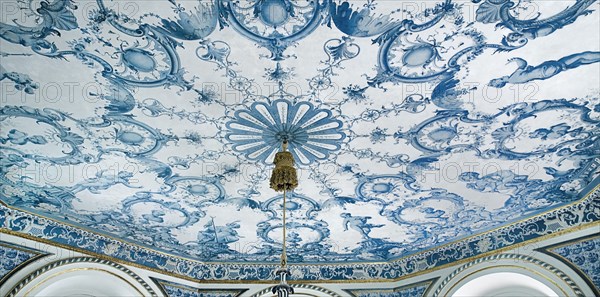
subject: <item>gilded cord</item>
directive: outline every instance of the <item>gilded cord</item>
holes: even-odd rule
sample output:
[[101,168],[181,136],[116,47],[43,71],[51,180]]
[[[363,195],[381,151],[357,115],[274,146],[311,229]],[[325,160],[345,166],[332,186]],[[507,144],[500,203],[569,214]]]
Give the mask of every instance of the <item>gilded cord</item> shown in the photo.
[[281,268],[285,268],[287,263],[286,246],[286,190],[284,190],[283,193],[283,243],[283,248],[281,258]]

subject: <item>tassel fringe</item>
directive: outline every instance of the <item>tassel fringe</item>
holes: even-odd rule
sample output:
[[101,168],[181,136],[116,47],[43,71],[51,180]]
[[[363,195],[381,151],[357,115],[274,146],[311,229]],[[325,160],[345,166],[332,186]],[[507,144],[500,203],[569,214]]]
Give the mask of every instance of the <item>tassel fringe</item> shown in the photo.
[[293,167],[294,163],[293,155],[289,152],[278,152],[275,157],[274,161],[275,165],[270,181],[270,187],[276,191],[282,192],[283,191],[290,191],[294,189],[298,186],[298,182],[296,169]]

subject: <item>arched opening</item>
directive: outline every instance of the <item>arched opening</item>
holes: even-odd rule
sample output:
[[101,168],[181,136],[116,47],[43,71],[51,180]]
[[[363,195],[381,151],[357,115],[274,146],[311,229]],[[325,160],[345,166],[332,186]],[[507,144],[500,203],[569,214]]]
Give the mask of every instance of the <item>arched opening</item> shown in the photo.
[[95,268],[81,268],[73,270],[60,271],[40,280],[40,282],[30,288],[28,292],[24,292],[27,297],[33,295],[42,297],[67,296],[72,297],[95,296],[144,296],[142,292],[137,289],[135,285],[126,280],[122,277],[107,270]]
[[532,296],[557,297],[560,295],[543,283],[529,276],[520,273],[510,272],[497,272],[480,276],[468,281],[460,286],[452,295],[454,297],[484,296],[497,297],[522,296]]
[[153,289],[142,279],[138,275],[121,265],[108,261],[90,257],[74,257],[52,262],[36,270],[16,284],[6,297],[26,296],[53,297],[58,296],[73,297],[96,296],[102,297],[117,296],[157,296]]

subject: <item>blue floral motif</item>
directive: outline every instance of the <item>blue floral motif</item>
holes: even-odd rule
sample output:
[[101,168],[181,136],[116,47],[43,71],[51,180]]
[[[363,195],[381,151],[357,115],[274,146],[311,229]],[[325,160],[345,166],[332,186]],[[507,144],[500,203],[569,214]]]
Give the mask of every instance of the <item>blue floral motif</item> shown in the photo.
[[30,249],[17,246],[6,242],[0,241],[0,257],[3,261],[0,261],[0,283],[2,283],[13,273],[15,269],[19,269],[21,265],[38,257],[42,254],[41,253]]
[[594,237],[586,240],[582,240],[571,244],[563,245],[557,248],[549,249],[550,252],[557,254],[569,261],[585,274],[591,281],[596,288],[596,291],[600,291],[600,237]]
[[368,7],[364,7],[359,11],[353,10],[353,9],[349,2],[345,1],[338,4],[334,2],[331,4],[330,9],[331,18],[338,29],[348,35],[358,37],[366,37],[378,35],[397,25],[388,15],[374,16]]
[[218,17],[218,13],[215,6],[212,4],[201,4],[192,11],[190,12],[180,11],[178,17],[175,21],[163,19],[161,21],[164,29],[168,35],[185,40],[196,40],[205,38],[213,32],[217,26]]
[[294,43],[304,38],[314,31],[322,23],[327,6],[316,1],[309,2],[309,5],[302,5],[290,0],[264,0],[256,1],[246,6],[236,1],[227,0],[218,2],[221,13],[221,26],[229,25],[239,33],[266,48],[271,52],[270,59],[277,61],[283,60],[291,56],[283,53],[286,49]]
[[317,160],[327,159],[331,152],[339,150],[342,141],[346,136],[341,130],[343,125],[341,121],[332,119],[332,113],[328,110],[315,108],[310,102],[295,103],[281,99],[268,104],[260,102],[255,103],[247,110],[242,110],[235,113],[235,120],[227,123],[228,133],[226,137],[233,145],[234,150],[242,153],[251,160],[259,160],[270,164],[275,153],[281,149],[281,143],[285,138],[289,143],[289,149],[299,163],[307,165]]
[[34,11],[40,18],[36,25],[31,27],[16,24],[0,23],[1,32],[0,37],[9,42],[20,44],[24,46],[30,47],[34,50],[41,50],[55,51],[56,47],[53,43],[46,40],[45,38],[54,34],[59,34],[59,30],[63,30],[67,31],[72,30],[78,27],[77,20],[73,12],[77,7],[72,0],[56,0],[50,3],[45,1]]
[[[432,250],[425,254],[419,254],[383,264],[364,264],[358,263],[325,265],[316,270],[306,265],[291,265],[291,269],[296,271],[305,280],[333,280],[382,278],[393,279],[478,255],[482,253],[540,237],[550,232],[554,232],[600,220],[597,211],[600,207],[600,191],[596,190],[585,199],[566,208],[506,227],[495,230]],[[20,232],[62,244],[74,246],[82,249],[161,270],[194,278],[221,280],[263,280],[272,276],[273,271],[277,268],[277,264],[252,265],[202,264],[117,241],[101,235],[90,237],[88,232],[75,227],[62,224],[0,205],[0,227],[16,232]],[[485,249],[472,249],[473,246],[485,246]],[[455,254],[456,249],[463,252]]]
[[[522,43],[528,40],[546,36],[555,32],[555,31],[575,22],[580,17],[592,13],[592,10],[588,9],[596,0],[577,0],[575,4],[569,6],[565,9],[552,16],[545,16],[542,20],[539,14],[532,18],[524,20],[519,18],[516,12],[520,7],[512,2],[507,0],[502,0],[498,1],[492,0],[487,0],[480,4],[476,12],[476,20],[483,23],[497,23],[497,26],[505,27],[509,29],[513,32],[504,37],[503,42],[506,44],[517,41]],[[474,0],[476,4],[482,0]]]

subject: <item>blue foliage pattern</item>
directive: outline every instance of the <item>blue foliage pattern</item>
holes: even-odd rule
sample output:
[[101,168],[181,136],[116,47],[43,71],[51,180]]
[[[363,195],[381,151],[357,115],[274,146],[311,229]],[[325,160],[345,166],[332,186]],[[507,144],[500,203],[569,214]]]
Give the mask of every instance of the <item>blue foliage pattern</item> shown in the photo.
[[6,242],[0,241],[0,257],[2,260],[0,264],[0,283],[2,283],[9,275],[13,270],[17,269],[26,262],[31,260],[40,255],[40,253],[31,250],[18,247]]
[[568,260],[584,273],[590,279],[597,289],[600,289],[600,251],[600,238],[596,237],[583,241],[576,242],[571,244],[558,247],[550,250],[552,252],[559,255]]
[[[548,213],[441,247],[432,249],[426,253],[417,253],[385,264],[349,263],[322,265],[296,264],[290,265],[290,270],[297,280],[341,280],[394,279],[440,266],[539,237],[544,235],[595,222],[600,221],[600,190],[595,190],[584,200],[554,212]],[[278,265],[259,264],[249,265],[214,263],[202,263],[168,255],[146,248],[121,242],[101,235],[90,236],[89,232],[17,210],[11,209],[0,205],[0,228],[22,233],[91,252],[135,263],[156,269],[196,279],[215,280],[261,280],[274,278]]]
[[[360,275],[346,261],[390,261],[389,267],[368,268],[365,273],[374,278],[393,278],[500,248],[560,229],[597,220],[597,202],[582,199],[599,181],[600,104],[595,75],[581,79],[571,74],[597,69],[600,61],[598,48],[575,40],[559,40],[563,44],[577,43],[577,50],[564,54],[545,53],[536,64],[526,51],[539,49],[539,41],[584,28],[597,33],[597,27],[586,28],[594,11],[595,0],[578,0],[550,15],[542,11],[530,18],[522,15],[530,1],[473,0],[475,19],[470,21],[466,4],[442,0],[412,12],[391,1],[296,1],[284,0],[187,2],[175,0],[137,3],[139,11],[130,14],[113,7],[113,2],[99,0],[84,9],[73,0],[42,1],[36,6],[29,0],[12,3],[25,13],[22,20],[0,23],[1,56],[0,81],[14,87],[14,92],[3,91],[0,112],[0,197],[11,209],[1,208],[2,227],[196,278],[262,279],[273,273],[268,265],[234,271],[184,260],[231,262],[276,262],[281,249],[281,196],[267,188],[272,159],[282,139],[288,139],[299,168],[302,185],[291,195],[286,211],[290,213],[288,251],[290,263],[340,263],[317,271],[299,267],[299,279],[353,279]],[[94,83],[72,102],[41,102],[37,99],[56,81],[69,84],[70,78]],[[491,89],[506,93],[518,86],[548,88],[538,95],[503,97],[492,103],[478,93]],[[502,65],[508,60],[519,68],[482,76],[475,60]],[[575,84],[581,93],[557,97],[548,83]],[[517,222],[504,233],[472,238],[467,242],[456,241],[509,223]],[[453,243],[465,249],[423,255],[418,252]],[[125,253],[130,244],[155,251],[144,255]],[[91,231],[98,237],[88,238],[60,222]],[[40,215],[15,218],[6,215],[21,210]],[[522,231],[515,226],[539,213],[544,219],[530,219]],[[41,75],[30,69],[47,63],[51,66]],[[123,242],[106,241],[104,236],[121,238]]]

